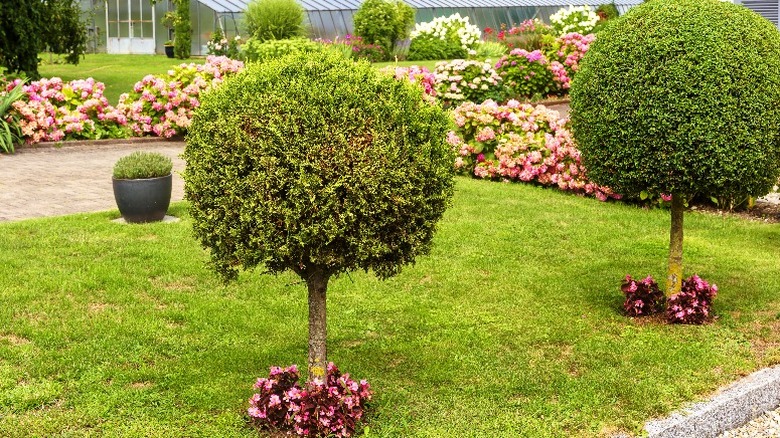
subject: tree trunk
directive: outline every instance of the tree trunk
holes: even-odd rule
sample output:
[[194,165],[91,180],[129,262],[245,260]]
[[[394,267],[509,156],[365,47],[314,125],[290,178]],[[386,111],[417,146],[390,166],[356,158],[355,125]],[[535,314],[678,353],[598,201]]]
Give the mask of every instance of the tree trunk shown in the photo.
[[326,293],[329,276],[320,271],[316,271],[306,278],[308,289],[309,319],[309,345],[308,362],[309,382],[316,378],[325,379],[327,362],[326,345],[327,334],[326,313]]
[[680,292],[683,272],[682,266],[683,244],[683,228],[684,200],[682,195],[678,194],[673,194],[672,198],[671,215],[670,243],[669,248],[669,262],[666,289],[666,295],[669,296]]

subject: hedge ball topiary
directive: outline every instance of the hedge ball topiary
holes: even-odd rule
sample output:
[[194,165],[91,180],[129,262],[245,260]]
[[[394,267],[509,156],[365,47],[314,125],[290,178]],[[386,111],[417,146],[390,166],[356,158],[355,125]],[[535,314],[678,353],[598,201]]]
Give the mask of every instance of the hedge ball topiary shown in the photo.
[[450,119],[440,106],[424,101],[422,87],[380,73],[366,62],[355,63],[334,52],[296,54],[250,66],[204,97],[187,136],[185,194],[191,205],[195,235],[208,248],[217,271],[228,279],[235,277],[240,266],[246,269],[261,265],[271,274],[291,269],[307,283],[309,302],[309,378],[325,376],[325,297],[329,278],[356,269],[373,270],[381,279],[394,275],[418,256],[429,252],[437,222],[448,206],[453,195],[454,153],[445,141]]
[[622,17],[610,21],[600,33],[583,60],[570,92],[572,127],[590,178],[628,196],[642,192],[732,198],[765,195],[776,182],[780,168],[780,34],[773,24],[743,6],[716,0],[653,0],[632,9]]

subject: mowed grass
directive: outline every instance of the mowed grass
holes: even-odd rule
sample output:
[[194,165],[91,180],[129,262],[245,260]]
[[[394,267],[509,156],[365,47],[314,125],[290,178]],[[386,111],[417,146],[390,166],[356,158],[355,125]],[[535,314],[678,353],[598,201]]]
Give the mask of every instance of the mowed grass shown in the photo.
[[[112,105],[117,105],[120,94],[132,91],[133,86],[145,76],[149,74],[163,74],[173,67],[183,63],[192,63],[201,64],[205,63],[205,58],[192,58],[185,60],[167,58],[163,55],[128,55],[88,54],[81,58],[79,65],[43,63],[39,66],[39,72],[43,78],[59,77],[66,81],[91,77],[99,82],[103,82],[106,86],[104,94]],[[48,60],[48,55],[43,54],[41,59]]]
[[[357,378],[368,379],[376,392],[368,422],[373,437],[516,437],[606,436],[618,431],[637,432],[648,418],[662,415],[749,372],[780,360],[780,226],[693,213],[686,215],[685,275],[697,273],[721,287],[715,305],[718,321],[706,326],[673,326],[622,317],[619,285],[624,275],[664,277],[669,213],[583,198],[526,185],[459,179],[454,204],[441,224],[432,253],[384,283],[360,271],[331,282],[328,295],[329,359]],[[186,203],[171,209],[181,223],[125,226],[110,222],[118,213],[110,212],[0,224],[0,436],[249,437],[258,434],[245,426],[244,414],[255,378],[267,374],[269,365],[305,364],[307,347],[306,290],[294,275],[268,276],[259,271],[243,273],[238,282],[225,286],[205,266],[208,256],[192,238]]]

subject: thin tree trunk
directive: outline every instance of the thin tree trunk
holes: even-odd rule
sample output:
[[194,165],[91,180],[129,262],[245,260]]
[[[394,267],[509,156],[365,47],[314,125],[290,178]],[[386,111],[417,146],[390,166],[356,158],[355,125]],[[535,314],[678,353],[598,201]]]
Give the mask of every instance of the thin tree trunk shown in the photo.
[[327,360],[326,343],[327,335],[326,312],[326,293],[329,277],[318,271],[311,274],[306,280],[308,288],[309,320],[309,346],[308,361],[309,381],[314,380],[316,378],[325,379]]
[[683,228],[684,200],[682,195],[678,194],[673,194],[672,198],[669,255],[669,262],[666,289],[666,295],[669,296],[680,292],[683,272],[682,262],[683,248]]

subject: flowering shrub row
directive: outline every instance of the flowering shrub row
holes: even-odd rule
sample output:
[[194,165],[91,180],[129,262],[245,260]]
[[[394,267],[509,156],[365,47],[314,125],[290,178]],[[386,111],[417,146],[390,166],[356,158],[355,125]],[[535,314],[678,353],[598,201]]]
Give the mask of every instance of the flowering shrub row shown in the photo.
[[[104,95],[104,85],[91,78],[84,80],[75,80],[67,83],[56,77],[51,79],[42,79],[23,86],[24,96],[12,105],[12,114],[18,122],[22,137],[29,144],[45,141],[112,138],[127,137],[127,120],[124,113],[110,105]],[[17,79],[5,85],[5,90],[10,91],[22,81]]]
[[343,38],[337,38],[333,40],[319,39],[315,41],[338,49],[343,52],[346,56],[355,59],[365,59],[371,62],[381,62],[388,58],[388,55],[383,47],[378,44],[368,44],[360,36],[348,34]]
[[633,280],[629,274],[620,288],[626,297],[623,307],[627,315],[636,317],[650,315],[663,312],[666,307],[666,318],[669,323],[694,324],[701,324],[707,321],[711,314],[712,301],[717,294],[718,290],[716,284],[711,285],[696,275],[682,281],[681,291],[671,297],[667,301],[665,295],[660,290],[654,279],[650,276],[641,281]]
[[552,27],[535,18],[523,21],[520,25],[512,27],[508,29],[502,24],[500,29],[496,32],[493,28],[487,28],[483,30],[487,41],[496,41],[504,45],[509,49],[521,48],[528,51],[538,50],[543,48],[544,44],[548,42],[549,38],[554,38],[556,34]]
[[168,71],[166,75],[148,75],[135,85],[132,92],[120,95],[118,110],[127,115],[128,123],[134,134],[139,136],[149,134],[167,138],[183,133],[190,125],[194,111],[199,105],[198,97],[203,92],[219,84],[229,75],[243,69],[243,63],[226,57],[209,56],[206,63],[202,65],[190,64],[182,64]]
[[348,437],[354,434],[356,424],[364,415],[366,404],[373,396],[369,385],[364,379],[357,383],[347,374],[342,375],[333,363],[328,363],[325,381],[316,379],[302,387],[298,382],[300,376],[297,367],[293,365],[285,369],[271,366],[269,378],[259,378],[253,387],[258,391],[249,400],[248,414],[252,423],[261,429],[293,430],[297,435],[307,437]]
[[541,105],[536,107],[511,100],[504,106],[489,100],[481,104],[467,102],[456,108],[453,115],[457,128],[448,134],[448,141],[458,153],[455,165],[459,172],[482,178],[533,182],[546,186],[554,186],[560,189],[594,196],[603,201],[611,198],[620,199],[620,195],[612,192],[609,188],[596,185],[588,180],[581,159],[565,120],[559,118],[559,113],[548,109]]

